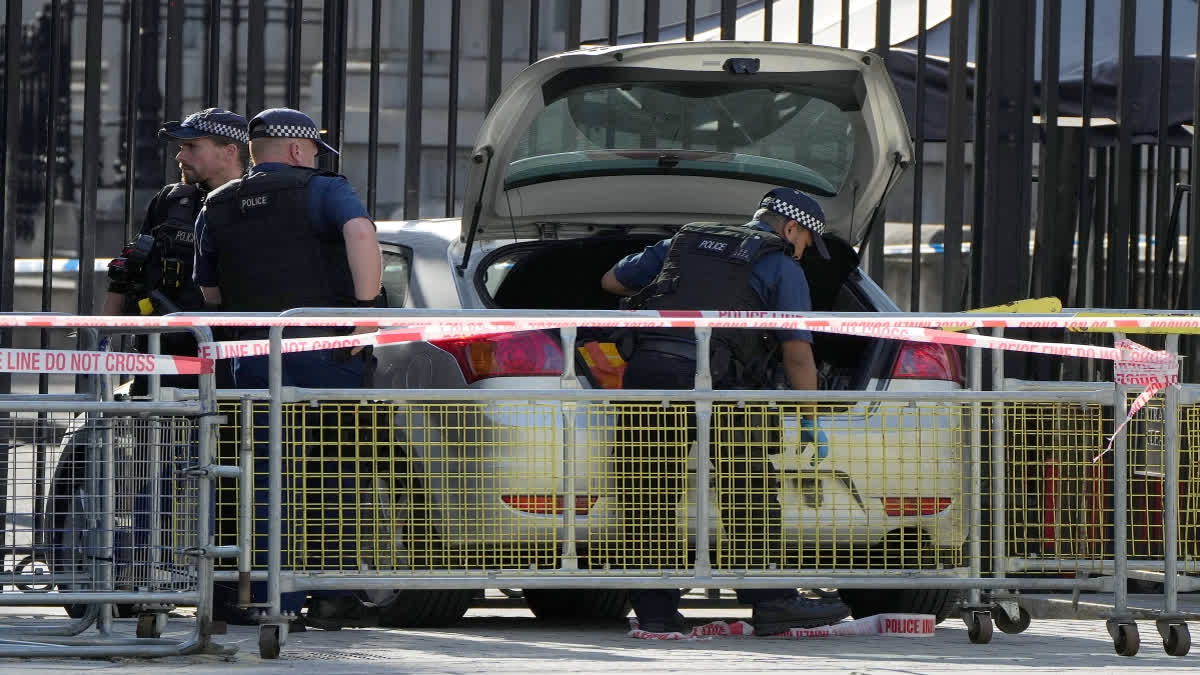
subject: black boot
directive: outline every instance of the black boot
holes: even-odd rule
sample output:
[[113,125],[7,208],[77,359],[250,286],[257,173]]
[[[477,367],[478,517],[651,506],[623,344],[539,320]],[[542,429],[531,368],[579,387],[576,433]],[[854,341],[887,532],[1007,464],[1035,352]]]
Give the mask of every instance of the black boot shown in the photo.
[[791,597],[782,599],[758,602],[754,604],[751,622],[755,629],[755,634],[761,636],[771,635],[783,632],[791,628],[811,628],[835,624],[850,615],[850,609],[839,600],[825,599],[811,599],[799,597]]
[[307,613],[304,618],[306,625],[325,630],[339,630],[343,628],[370,627],[378,624],[378,618],[373,611],[374,607],[368,607],[353,595],[338,595],[330,597],[310,597]]
[[691,632],[691,628],[682,614],[677,611],[674,616],[663,620],[652,619],[642,623],[639,618],[639,629],[651,633],[666,633],[677,632],[686,634]]

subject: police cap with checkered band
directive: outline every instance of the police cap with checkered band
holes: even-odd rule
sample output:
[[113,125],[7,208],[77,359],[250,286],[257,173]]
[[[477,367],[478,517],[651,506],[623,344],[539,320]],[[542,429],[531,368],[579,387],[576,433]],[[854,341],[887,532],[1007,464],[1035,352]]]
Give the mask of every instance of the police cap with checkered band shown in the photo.
[[825,217],[822,208],[813,198],[796,189],[779,187],[771,190],[760,201],[759,208],[764,208],[796,222],[813,233],[813,244],[822,258],[829,259],[830,255],[823,239],[826,228]]
[[318,154],[331,153],[338,156],[339,152],[321,139],[321,133],[315,122],[305,113],[290,108],[275,108],[262,111],[253,117],[249,124],[249,139],[273,137],[286,138],[303,138],[313,140],[318,148]]
[[159,138],[165,140],[183,140],[214,136],[223,136],[244,144],[248,143],[247,121],[242,115],[220,108],[210,108],[191,114],[181,122],[177,121],[168,122],[159,130]]

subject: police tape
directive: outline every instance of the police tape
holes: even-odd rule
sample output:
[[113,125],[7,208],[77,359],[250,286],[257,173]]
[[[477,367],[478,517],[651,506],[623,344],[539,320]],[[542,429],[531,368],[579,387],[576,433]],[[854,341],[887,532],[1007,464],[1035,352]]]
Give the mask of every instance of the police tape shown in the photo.
[[863,312],[850,318],[843,314],[756,311],[717,311],[663,310],[575,312],[532,312],[485,310],[398,310],[393,314],[367,314],[351,316],[248,316],[233,314],[208,314],[153,316],[88,316],[0,313],[0,327],[67,328],[186,328],[204,326],[247,326],[330,327],[447,326],[466,333],[551,329],[584,326],[603,328],[735,328],[845,332],[852,330],[875,330],[883,332],[897,328],[992,328],[1132,331],[1137,330],[1165,333],[1200,331],[1200,315],[1018,315],[998,313],[875,315]]
[[[1045,355],[1101,359],[1119,362],[1161,364],[1174,362],[1174,357],[1164,351],[1149,350],[1127,340],[1113,347],[1032,341],[905,326],[844,326],[812,328],[816,331],[869,337],[1013,351]],[[503,327],[493,322],[485,326],[476,326],[477,330],[465,330],[459,327],[434,325],[405,327],[352,335],[303,338],[286,338],[281,341],[281,352],[286,353],[317,350],[378,346],[408,342],[471,338],[524,329]],[[199,355],[204,358],[219,359],[269,355],[269,339],[201,343]]]
[[49,374],[164,375],[198,375],[213,373],[213,361],[205,358],[116,352],[25,349],[6,348],[0,350],[0,372]]
[[[1114,430],[1103,451],[1093,458],[1093,463],[1099,462],[1107,453],[1111,451],[1116,439],[1141,409],[1153,399],[1160,391],[1179,382],[1179,359],[1168,354],[1166,360],[1150,361],[1142,361],[1118,360],[1114,362],[1114,382],[1119,385],[1136,386],[1144,387],[1143,391],[1132,402],[1125,418]],[[1157,353],[1152,350],[1129,339],[1118,340],[1115,347],[1130,353]]]
[[[368,333],[340,336],[298,338],[286,338],[281,340],[281,353],[289,353],[373,346],[426,340],[436,331],[425,331],[418,329],[392,329]],[[200,343],[198,353],[201,358],[215,360],[270,355],[270,340],[266,339],[244,340]],[[460,337],[474,337],[474,335],[463,335]],[[445,332],[436,332],[439,336]]]
[[[936,619],[933,615],[921,614],[879,614],[873,616],[812,628],[792,628],[766,637],[778,639],[822,638],[845,636],[882,635],[913,637],[929,637],[934,635],[936,628]],[[750,637],[756,634],[753,626],[745,621],[716,621],[693,627],[689,631],[655,632],[642,630],[636,618],[631,618],[629,636],[637,639],[656,640],[705,640],[723,637]]]
[[[1122,363],[1168,364],[1175,363],[1175,357],[1164,351],[1151,350],[1126,339],[1113,347],[1032,341],[955,332],[923,327],[900,325],[882,325],[877,322],[835,322],[825,321],[805,322],[809,330],[869,337],[1013,351],[1045,355],[1101,359]],[[472,338],[517,330],[529,330],[530,322],[505,319],[470,323],[454,322],[449,316],[444,323],[408,326],[352,335],[282,339],[281,348],[284,353],[383,345],[417,341]],[[269,354],[269,339],[200,343],[199,359],[214,360]],[[644,324],[635,317],[625,317],[617,327],[638,327]],[[735,327],[757,327],[755,319],[743,317]],[[593,326],[602,322],[576,319],[572,326]],[[1130,377],[1158,371],[1131,371]]]

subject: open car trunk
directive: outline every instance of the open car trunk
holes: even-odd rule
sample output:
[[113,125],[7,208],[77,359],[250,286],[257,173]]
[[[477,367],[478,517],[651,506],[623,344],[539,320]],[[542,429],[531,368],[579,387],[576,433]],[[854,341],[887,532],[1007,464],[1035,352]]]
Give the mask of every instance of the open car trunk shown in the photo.
[[[523,242],[499,248],[481,260],[475,281],[480,296],[491,307],[509,309],[615,310],[619,308],[620,298],[604,291],[600,283],[601,277],[619,259],[657,241],[654,235],[609,234],[568,240]],[[895,344],[888,340],[814,332],[814,351],[823,390],[865,390],[872,381],[887,378],[895,359]],[[839,238],[827,237],[831,260],[808,255],[802,262],[809,284],[814,310],[843,312],[894,311],[894,307],[876,307],[863,287],[864,277],[858,269],[858,257],[852,248]],[[604,340],[606,335],[580,328],[579,341]]]

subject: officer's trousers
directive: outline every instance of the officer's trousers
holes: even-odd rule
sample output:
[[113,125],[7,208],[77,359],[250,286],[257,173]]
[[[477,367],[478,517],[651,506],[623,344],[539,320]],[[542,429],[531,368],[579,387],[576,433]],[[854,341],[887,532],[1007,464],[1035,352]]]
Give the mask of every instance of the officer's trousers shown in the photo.
[[[691,564],[686,527],[678,515],[678,504],[684,496],[687,455],[696,433],[695,418],[691,403],[680,403],[664,409],[642,410],[624,415],[617,473],[623,528],[624,560],[613,561],[626,568],[683,569]],[[782,563],[781,510],[769,474],[766,456],[777,422],[764,414],[747,412],[727,404],[715,404],[711,428],[712,458],[724,525],[718,540],[716,565],[725,568],[765,569],[770,563]],[[696,361],[669,354],[639,349],[631,357],[624,374],[624,389],[693,389]],[[634,608],[642,622],[672,618],[678,606],[679,592],[670,590],[636,590],[631,593]],[[794,596],[795,589],[747,589],[738,591],[739,602],[752,603]]]
[[[353,407],[330,403],[303,411],[284,421],[283,568],[302,566],[315,569],[338,570],[356,569],[356,503],[358,496],[353,477],[358,473],[342,464],[373,460],[359,455],[358,449],[375,447],[371,440],[359,437]],[[314,388],[363,388],[372,357],[355,356],[346,359],[344,349],[283,354],[283,386]],[[267,566],[269,432],[268,415],[262,412],[254,414],[255,567]],[[268,356],[236,358],[233,365],[234,386],[241,389],[264,389],[268,387]],[[284,593],[282,611],[298,612],[305,602],[304,592]],[[255,602],[265,601],[265,584],[254,583]]]

